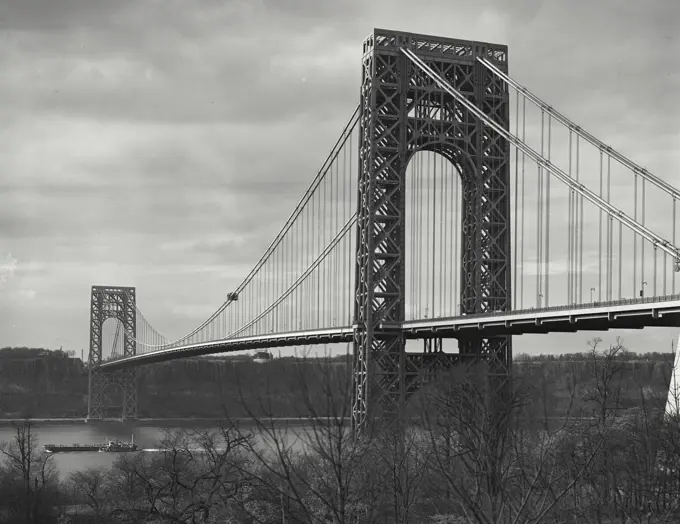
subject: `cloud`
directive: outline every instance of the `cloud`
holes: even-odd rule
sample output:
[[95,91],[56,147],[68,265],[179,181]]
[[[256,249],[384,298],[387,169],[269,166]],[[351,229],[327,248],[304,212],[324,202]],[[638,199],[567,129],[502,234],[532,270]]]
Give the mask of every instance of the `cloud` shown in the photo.
[[33,289],[23,289],[19,291],[19,295],[23,298],[24,298],[28,300],[33,300],[36,296],[37,295],[37,291]]
[[17,260],[13,258],[11,254],[6,254],[4,259],[0,261],[0,286],[8,282],[13,275],[17,267]]
[[[180,1],[10,0],[0,5],[0,117],[4,123],[0,131],[0,246],[23,262],[11,270],[0,264],[0,317],[4,344],[49,346],[59,336],[66,348],[87,345],[88,292],[92,284],[136,285],[144,314],[164,333],[177,336],[192,329],[201,315],[219,304],[249,271],[295,206],[358,101],[362,39],[376,26],[509,44],[511,74],[565,114],[663,177],[669,177],[678,161],[678,110],[673,97],[680,87],[677,23],[680,11],[676,0],[659,0],[651,4],[605,0],[595,3],[582,0],[452,3],[448,0],[431,0],[427,9],[406,0],[344,1],[211,0],[195,5]],[[555,229],[564,225],[566,196],[556,194],[551,220]],[[665,209],[649,207],[647,221],[662,229]],[[613,184],[626,197],[627,183],[619,176]],[[584,177],[596,184],[597,172],[584,170]],[[33,300],[11,301],[10,292],[15,299],[20,291]],[[564,146],[555,145],[555,155],[564,157]],[[31,329],[38,317],[45,329]],[[534,173],[527,176],[528,187],[535,183]]]
[[[111,120],[157,121],[174,123],[191,122],[270,122],[310,115],[316,118],[336,115],[339,106],[322,104],[323,98],[316,96],[321,88],[336,99],[351,96],[346,82],[337,82],[343,75],[342,64],[349,61],[328,60],[315,48],[318,35],[281,29],[280,11],[264,3],[235,1],[203,5],[202,9],[187,9],[183,4],[146,2],[80,10],[73,7],[74,17],[62,14],[49,24],[29,24],[30,20],[45,16],[37,1],[30,8],[10,9],[5,16],[9,30],[4,53],[0,54],[0,63],[13,66],[0,83],[0,92],[14,92],[14,111],[30,108]],[[286,19],[294,25],[302,22],[290,13]],[[30,63],[19,60],[28,53],[34,56]],[[260,31],[243,30],[258,25]],[[311,55],[313,59],[301,60],[295,58]],[[316,81],[302,83],[303,76]],[[358,57],[356,46],[350,57]]]

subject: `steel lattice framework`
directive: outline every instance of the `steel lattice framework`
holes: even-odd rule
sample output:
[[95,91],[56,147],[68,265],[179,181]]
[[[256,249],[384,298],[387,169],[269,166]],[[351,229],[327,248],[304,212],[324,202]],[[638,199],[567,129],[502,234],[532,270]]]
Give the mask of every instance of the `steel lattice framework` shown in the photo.
[[122,396],[122,418],[137,418],[137,385],[135,368],[112,371],[105,371],[100,368],[102,361],[102,330],[104,322],[109,318],[114,318],[122,325],[123,337],[123,356],[131,356],[136,354],[136,292],[134,287],[92,286],[91,296],[90,335],[88,398],[88,419],[101,419],[104,415],[105,393],[109,386],[114,386],[120,388]]
[[[481,64],[476,58],[485,58],[507,73],[507,46],[376,29],[364,42],[362,68],[356,261],[353,423],[356,431],[361,432],[367,423],[370,409],[395,418],[404,413],[404,405],[416,387],[427,357],[452,360],[439,350],[412,356],[405,352],[405,340],[401,325],[405,318],[405,210],[406,168],[410,158],[419,150],[436,151],[456,166],[461,176],[462,192],[462,232],[461,308],[464,314],[509,310],[511,306],[510,195],[510,146],[501,135],[486,125],[435,83],[402,52],[402,48],[411,50],[469,100],[505,129],[509,129],[509,94],[505,83]],[[483,338],[472,336],[460,339],[457,361],[466,357],[488,362],[494,374],[508,377],[512,357],[510,336]]]
[[[134,372],[110,373],[148,363],[207,354],[274,347],[341,343],[354,345],[352,417],[355,433],[365,433],[368,421],[383,418],[401,423],[411,394],[450,366],[484,363],[471,372],[490,375],[488,400],[503,424],[512,356],[511,335],[676,325],[680,312],[674,272],[680,268],[680,250],[677,246],[677,208],[680,192],[585,131],[507,75],[508,54],[505,46],[376,29],[363,44],[361,100],[293,211],[250,272],[209,317],[191,331],[173,341],[160,334],[136,307],[134,288],[94,287],[92,291],[90,417],[102,417],[108,384],[123,388],[123,417],[136,416],[136,393]],[[125,348],[102,362],[102,324],[113,316],[119,321],[113,344],[124,331]],[[422,353],[406,353],[405,339],[424,339]],[[444,353],[443,337],[457,339],[458,353]],[[597,262],[597,275],[583,268],[585,252]],[[556,208],[568,216],[566,236],[561,221],[550,219]],[[633,192],[620,191],[623,179],[632,183]],[[513,97],[513,134],[508,120]]]

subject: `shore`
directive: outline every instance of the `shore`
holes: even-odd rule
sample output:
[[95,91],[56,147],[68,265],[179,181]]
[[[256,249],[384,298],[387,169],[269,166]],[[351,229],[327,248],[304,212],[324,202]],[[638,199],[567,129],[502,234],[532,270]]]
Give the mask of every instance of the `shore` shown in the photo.
[[[206,426],[215,425],[227,421],[226,419],[210,418],[150,418],[128,419],[124,420],[112,418],[87,420],[86,418],[30,418],[31,423],[35,425],[76,425],[112,423],[140,426],[175,426],[198,425]],[[278,417],[271,419],[277,423],[290,424],[295,424],[297,425],[307,423],[310,419],[302,417]],[[27,419],[21,418],[6,418],[0,420],[0,427],[5,427],[24,422]],[[252,419],[248,418],[237,418],[229,420],[233,422],[246,424],[252,423]]]

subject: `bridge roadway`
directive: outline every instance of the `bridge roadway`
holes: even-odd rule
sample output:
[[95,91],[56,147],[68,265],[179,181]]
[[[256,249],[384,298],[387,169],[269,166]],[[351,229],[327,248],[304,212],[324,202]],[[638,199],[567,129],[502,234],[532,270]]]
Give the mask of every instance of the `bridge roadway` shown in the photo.
[[[555,332],[604,331],[611,329],[641,329],[645,327],[680,327],[680,295],[657,297],[544,308],[405,321],[399,325],[383,325],[385,329],[402,329],[407,339],[444,338],[459,338],[468,335],[480,336],[542,334]],[[174,347],[104,362],[100,365],[102,370],[111,370],[177,359],[212,354],[257,349],[316,344],[326,344],[352,342],[353,326],[343,327],[229,338]]]

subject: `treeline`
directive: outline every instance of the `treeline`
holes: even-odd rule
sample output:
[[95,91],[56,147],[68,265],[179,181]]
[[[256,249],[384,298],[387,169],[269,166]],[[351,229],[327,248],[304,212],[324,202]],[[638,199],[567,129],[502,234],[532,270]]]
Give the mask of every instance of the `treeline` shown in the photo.
[[[219,358],[186,359],[139,367],[138,372],[138,416],[144,418],[221,418],[225,411],[235,418],[248,416],[239,400],[244,388],[262,398],[278,417],[295,417],[304,412],[304,392],[296,378],[299,369],[310,369],[307,386],[318,400],[323,398],[323,373],[317,374],[317,365],[330,366],[347,381],[351,381],[351,365],[346,354],[328,359],[277,358],[261,365],[250,360]],[[25,348],[6,348],[0,351],[0,418],[23,418],[84,417],[87,410],[87,369],[78,358],[64,358],[65,353]],[[586,409],[581,399],[586,391],[594,387],[592,353],[580,353],[568,355],[516,358],[513,373],[516,379],[534,385],[534,400],[543,399],[543,408],[549,417],[560,418],[567,408],[580,415]],[[638,404],[640,388],[661,397],[666,394],[674,355],[661,353],[637,354],[621,350],[615,357],[621,366],[620,398],[625,410]],[[109,388],[107,416],[120,417],[120,392],[114,388]],[[263,409],[253,407],[257,416],[267,415]]]
[[[74,358],[75,353],[66,351],[41,348],[15,347],[2,347],[0,351],[0,360],[11,359],[46,358],[62,359],[67,358]],[[533,355],[522,353],[514,356],[514,361],[519,362],[531,361],[536,362],[571,361],[587,361],[592,355],[588,352],[554,354],[550,353]],[[653,352],[639,353],[626,350],[617,355],[617,359],[624,361],[641,361],[672,362],[674,357],[673,352]],[[197,359],[199,360],[214,362],[248,362],[252,360],[252,355],[239,353],[232,355],[211,355]],[[351,362],[352,356],[344,353],[329,357],[324,357],[324,361],[341,362]],[[298,356],[279,357],[275,360],[294,362],[308,361],[310,358]]]
[[0,360],[19,359],[45,358],[56,359],[61,359],[72,358],[72,355],[65,351],[61,350],[53,350],[42,348],[14,347],[4,347],[0,349]]
[[407,428],[375,419],[376,424],[366,424],[361,438],[354,438],[350,429],[352,387],[341,367],[317,361],[289,370],[302,391],[302,408],[309,416],[308,425],[296,430],[255,412],[273,412],[263,391],[241,387],[239,399],[244,410],[251,414],[251,426],[240,426],[225,412],[225,423],[217,430],[166,432],[155,453],[121,454],[111,469],[89,469],[60,480],[50,458],[40,451],[29,421],[17,426],[14,438],[0,447],[0,523],[158,523],[367,524],[371,523],[488,524],[512,523],[555,524],[672,523],[680,520],[680,419],[663,415],[665,399],[640,388],[636,410],[621,411],[621,345],[600,351],[595,343],[589,356],[592,388],[571,395],[587,408],[588,416],[576,416],[567,408],[558,427],[551,427],[541,409],[540,385],[515,382],[512,389],[493,376],[483,364],[449,371],[410,400],[418,417]]
[[[541,354],[535,355],[523,354],[519,354],[513,357],[515,362],[587,362],[592,359],[592,354],[585,352],[577,352],[579,353],[557,354]],[[672,363],[674,358],[674,354],[670,352],[666,353],[658,352],[638,353],[625,350],[616,356],[617,360],[625,362],[633,361],[642,362],[665,362]]]

